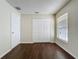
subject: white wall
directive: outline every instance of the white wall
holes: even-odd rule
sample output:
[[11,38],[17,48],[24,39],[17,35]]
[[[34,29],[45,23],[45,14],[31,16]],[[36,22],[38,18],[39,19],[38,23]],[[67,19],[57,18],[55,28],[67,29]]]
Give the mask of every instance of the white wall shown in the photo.
[[2,57],[5,53],[11,49],[11,31],[10,24],[11,26],[10,22],[11,18],[10,20],[11,16],[11,13],[15,13],[18,14],[18,12],[7,3],[6,0],[0,0],[0,57]]
[[32,42],[32,19],[31,21],[32,16],[28,15],[21,15],[21,42],[23,43],[28,42]]
[[32,36],[32,20],[35,19],[51,19],[51,40],[53,43],[54,39],[54,16],[50,15],[40,14],[37,15],[33,14],[27,14],[29,15],[25,14],[22,14],[21,17],[21,42],[24,43],[33,43]]
[[77,12],[78,14],[78,9],[76,8],[78,8],[77,4],[78,6],[78,1],[76,0],[71,0],[67,5],[56,14],[56,19],[62,15],[67,12],[69,14],[68,19],[68,27],[69,25],[68,29],[68,33],[69,31],[68,36],[68,43],[65,43],[60,40],[56,38],[56,41],[55,42],[64,49],[77,59],[78,57],[78,16]]

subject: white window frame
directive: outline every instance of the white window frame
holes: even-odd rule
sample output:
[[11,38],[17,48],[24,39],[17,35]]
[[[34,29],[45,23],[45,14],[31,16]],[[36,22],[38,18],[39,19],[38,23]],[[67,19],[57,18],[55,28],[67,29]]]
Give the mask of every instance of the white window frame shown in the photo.
[[[57,19],[57,38],[66,43],[68,43],[68,13],[65,13],[65,14],[61,16],[58,18]],[[65,22],[64,24],[62,23]],[[62,24],[63,24],[63,25],[62,26]],[[59,31],[59,29],[60,29],[60,30]],[[63,30],[65,31],[62,31]]]

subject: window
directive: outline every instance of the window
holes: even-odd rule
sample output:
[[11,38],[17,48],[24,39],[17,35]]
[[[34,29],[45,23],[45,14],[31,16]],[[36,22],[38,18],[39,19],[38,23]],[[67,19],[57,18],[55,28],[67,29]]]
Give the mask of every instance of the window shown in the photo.
[[65,15],[60,16],[57,20],[57,38],[67,43],[68,41],[68,13],[63,14]]

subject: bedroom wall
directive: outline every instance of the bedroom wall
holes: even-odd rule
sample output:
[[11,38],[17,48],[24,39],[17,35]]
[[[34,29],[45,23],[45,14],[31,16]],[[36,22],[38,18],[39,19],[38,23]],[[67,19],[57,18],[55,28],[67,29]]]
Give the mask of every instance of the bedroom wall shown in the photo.
[[78,57],[78,0],[71,0],[69,3],[56,14],[56,19],[65,13],[68,13],[68,43],[65,43],[60,40],[56,38],[55,42],[61,47],[68,52],[77,59]]
[[36,15],[38,14],[22,14],[21,17],[21,42],[24,43],[33,43],[32,34],[32,20],[35,19],[51,19],[51,37],[50,42],[54,42],[54,16],[51,15],[41,14]]
[[19,14],[11,5],[10,6],[6,0],[0,0],[0,58],[6,54],[7,52],[11,50],[11,25],[10,27],[11,23],[10,25],[11,17],[11,13],[14,13],[19,15]]

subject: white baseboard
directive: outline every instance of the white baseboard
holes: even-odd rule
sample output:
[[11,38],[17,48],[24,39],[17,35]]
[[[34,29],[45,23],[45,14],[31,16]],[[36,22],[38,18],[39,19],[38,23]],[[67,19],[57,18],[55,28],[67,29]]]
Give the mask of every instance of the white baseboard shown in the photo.
[[1,55],[0,54],[0,59],[8,53],[14,48],[18,45],[21,43],[19,43],[14,47],[12,49],[12,47]]
[[0,56],[0,59],[12,50],[13,49],[10,49],[4,53]]
[[[22,42],[20,43],[26,44],[31,43],[29,44],[34,43],[40,43],[38,42]],[[49,42],[52,43],[56,43],[54,42]]]
[[68,53],[72,56],[76,58],[77,59],[79,58],[75,56],[67,50],[60,45],[56,42],[54,42],[58,45]]
[[26,44],[30,43],[30,44],[35,42],[22,42],[20,43],[24,44],[28,43]]

